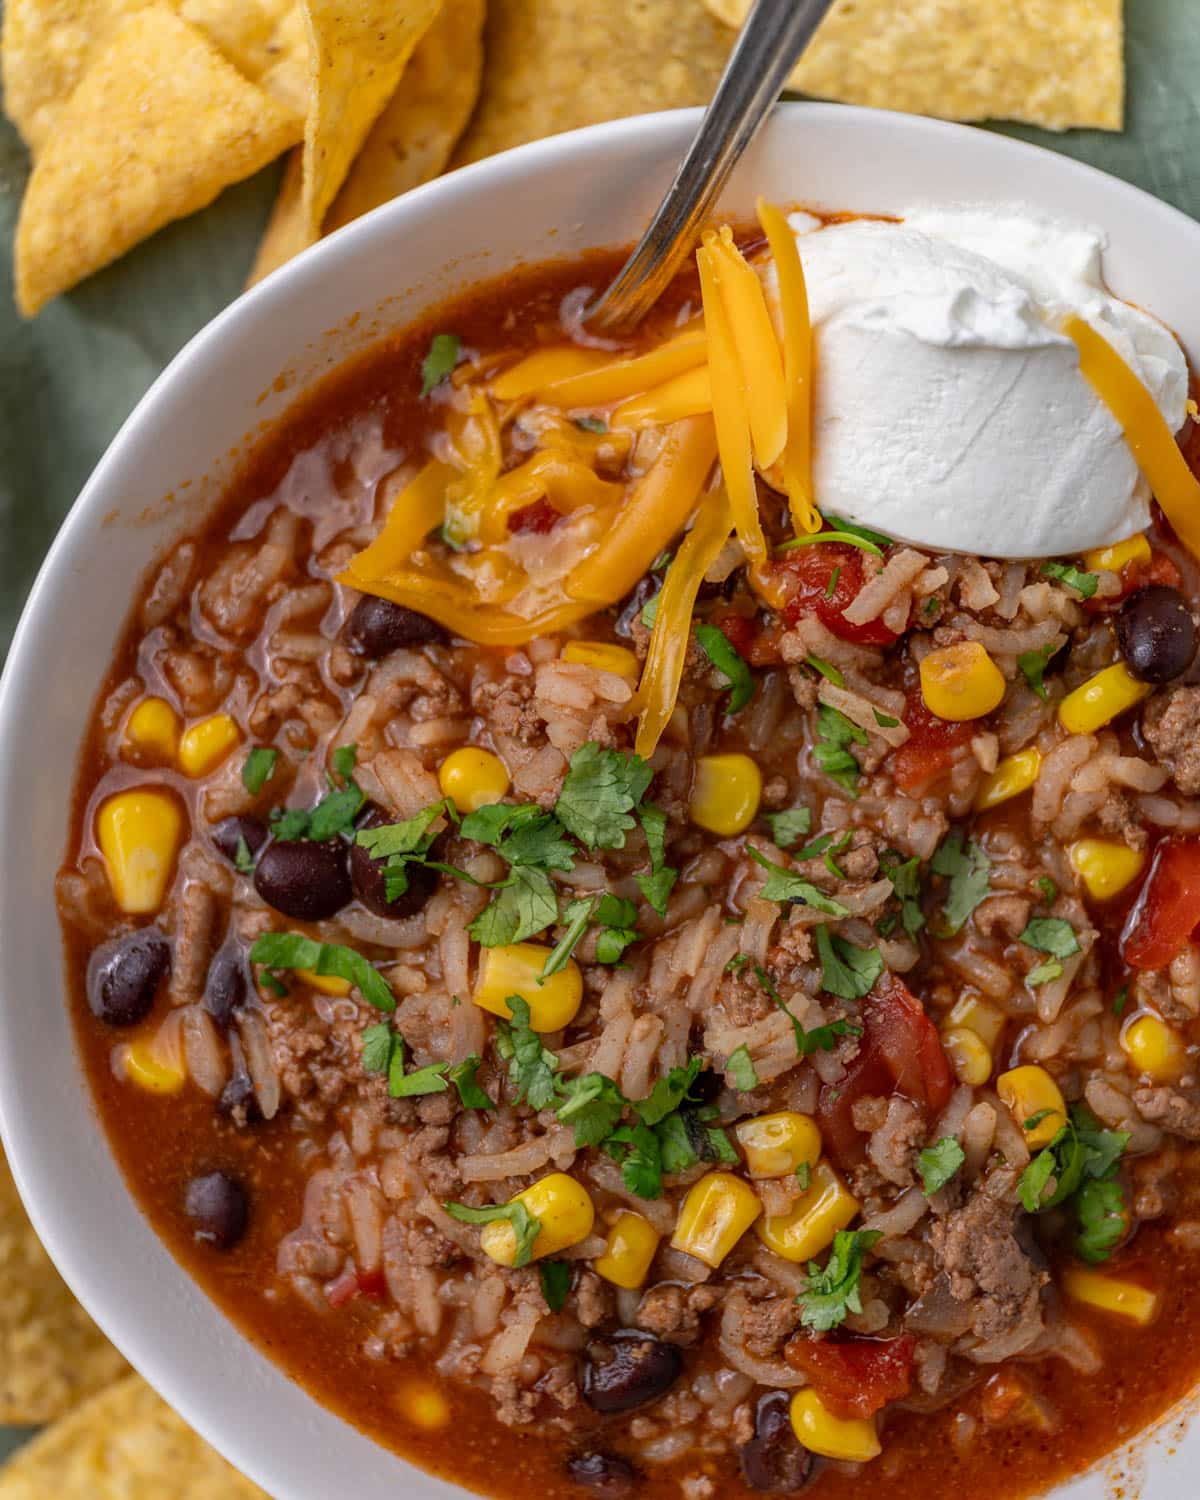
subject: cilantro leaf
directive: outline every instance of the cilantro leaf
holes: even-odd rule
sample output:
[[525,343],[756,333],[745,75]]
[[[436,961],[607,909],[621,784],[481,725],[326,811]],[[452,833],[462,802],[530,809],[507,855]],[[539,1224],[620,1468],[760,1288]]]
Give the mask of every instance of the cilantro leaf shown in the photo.
[[474,1225],[481,1225],[504,1220],[511,1225],[515,1239],[515,1253],[512,1264],[516,1269],[530,1263],[534,1244],[541,1229],[541,1221],[531,1213],[523,1202],[518,1198],[508,1203],[478,1208],[455,1202],[443,1202],[444,1210],[458,1221]]
[[386,1073],[389,1067],[395,1039],[395,1034],[387,1022],[381,1022],[364,1029],[361,1038],[361,1061],[364,1071],[371,1073]]
[[664,1174],[673,1175],[687,1170],[702,1159],[691,1139],[688,1127],[689,1117],[679,1110],[667,1115],[653,1130],[659,1141],[661,1168]]
[[619,1163],[624,1184],[628,1191],[651,1201],[662,1196],[662,1153],[658,1135],[644,1123],[638,1123],[631,1126],[621,1126],[608,1137],[603,1144],[604,1150]]
[[877,708],[873,708],[873,714],[877,725],[882,728],[885,727],[890,728],[899,726],[900,722],[898,718],[884,713]]
[[1047,1184],[1056,1171],[1056,1159],[1054,1151],[1047,1148],[1034,1157],[1023,1171],[1018,1186],[1022,1204],[1027,1212],[1034,1213],[1039,1211]]
[[1049,959],[1036,966],[1025,975],[1025,983],[1030,988],[1036,988],[1061,977],[1063,973],[1063,965],[1058,959]]
[[310,822],[310,813],[307,809],[297,808],[277,808],[272,809],[270,815],[270,827],[273,838],[280,842],[294,842],[307,836]]
[[477,1073],[482,1061],[479,1055],[474,1053],[449,1069],[447,1076],[458,1092],[461,1105],[465,1109],[487,1109],[495,1107],[494,1102],[477,1081]]
[[498,846],[501,840],[508,832],[519,829],[546,816],[540,806],[533,803],[513,804],[498,802],[484,805],[461,819],[460,831],[463,837],[494,847]]
[[557,1112],[558,1121],[573,1125],[576,1145],[580,1149],[601,1144],[617,1127],[626,1101],[616,1083],[604,1074],[593,1072],[571,1080],[565,1086],[565,1097]]
[[599,435],[606,434],[609,430],[604,421],[592,415],[586,415],[573,418],[575,425],[582,430]]
[[884,960],[876,948],[863,949],[834,933],[824,924],[816,928],[817,949],[822,971],[822,990],[846,1000],[860,999],[867,995],[883,972]]
[[810,652],[804,659],[806,664],[836,687],[845,687],[845,680],[841,671],[832,664]]
[[720,628],[710,623],[699,623],[694,626],[695,636],[703,652],[725,679],[730,691],[727,713],[734,716],[745,708],[754,695],[755,683],[749,667]]
[[861,1313],[860,1277],[864,1255],[882,1237],[879,1231],[855,1231],[839,1230],[835,1235],[832,1249],[823,1270],[816,1262],[810,1262],[805,1288],[795,1300],[801,1308],[801,1324],[817,1332],[828,1332],[842,1324],[848,1313]]
[[268,969],[299,970],[345,979],[357,988],[370,1004],[383,1011],[394,1011],[396,1002],[389,986],[380,973],[357,952],[342,945],[319,942],[302,934],[275,932],[261,935],[250,949],[249,960]]
[[511,1021],[498,1020],[496,1024],[496,1052],[509,1066],[509,1078],[517,1102],[525,1101],[535,1110],[546,1109],[558,1095],[558,1057],[543,1045],[539,1035],[530,1028],[530,1007],[521,996],[513,994],[505,998],[511,1015]]
[[564,909],[561,919],[565,925],[564,933],[545,960],[539,983],[565,967],[575,948],[583,937],[591,920],[595,903],[595,897],[572,900]]
[[1120,1182],[1109,1180],[1087,1180],[1079,1190],[1075,1204],[1079,1228],[1074,1247],[1080,1258],[1091,1264],[1104,1263],[1125,1236],[1129,1225],[1129,1211]]
[[1081,570],[1074,565],[1053,561],[1047,561],[1041,566],[1043,575],[1053,578],[1076,591],[1083,598],[1091,598],[1096,592],[1099,581],[1098,574]]
[[356,818],[366,800],[365,794],[355,783],[327,794],[310,813],[307,837],[315,842],[323,842],[343,833],[349,833],[352,829]]
[[901,924],[909,937],[914,937],[925,927],[925,919],[921,906],[920,860],[917,855],[904,862],[881,863],[883,873],[892,883],[894,896],[901,902]]
[[252,796],[257,796],[274,773],[279,753],[275,748],[255,747],[249,751],[241,771],[241,778],[246,791]]
[[764,817],[771,829],[773,842],[781,849],[788,850],[811,830],[812,814],[810,807],[800,806],[778,812],[766,813]]
[[838,710],[822,703],[818,705],[817,722],[817,739],[812,748],[813,760],[820,769],[853,797],[857,797],[857,785],[862,770],[848,747],[851,743],[868,744],[867,733]]
[[1052,906],[1058,895],[1058,886],[1052,878],[1042,875],[1036,881],[1043,902],[1047,907]]
[[570,1263],[565,1261],[544,1261],[539,1264],[539,1280],[544,1301],[551,1312],[556,1314],[563,1309],[570,1286],[572,1271]]
[[[1068,1120],[1044,1149],[1025,1168],[1018,1184],[1021,1201],[1027,1212],[1036,1213],[1056,1206],[1072,1198],[1086,1182],[1111,1181],[1130,1138],[1128,1133],[1104,1129],[1085,1105],[1075,1104],[1070,1107]],[[1053,1191],[1047,1195],[1046,1190],[1052,1177],[1056,1183]],[[1034,1121],[1025,1121],[1026,1129],[1033,1128]]]
[[449,1065],[443,1061],[424,1067],[390,1080],[389,1093],[396,1098],[409,1097],[446,1092],[449,1086],[445,1077]]
[[638,817],[646,840],[651,863],[651,871],[656,873],[662,870],[665,862],[666,846],[667,817],[662,808],[653,803],[643,802],[638,809]]
[[965,1160],[965,1152],[955,1137],[947,1135],[933,1145],[922,1150],[917,1156],[917,1166],[922,1180],[924,1193],[929,1197],[946,1185],[959,1171]]
[[435,820],[446,811],[447,803],[443,800],[426,807],[410,819],[361,830],[356,835],[355,842],[373,858],[377,859],[423,852],[430,846],[429,829]]
[[352,743],[337,747],[333,752],[331,762],[335,774],[345,782],[349,782],[356,766],[357,756],[357,744]]
[[949,881],[943,912],[948,935],[954,935],[961,929],[973,911],[990,893],[990,860],[979,843],[973,839],[964,844],[964,834],[956,829],[944,839],[932,858],[931,870]]
[[656,872],[648,875],[643,874],[635,876],[635,881],[649,905],[662,917],[666,916],[668,900],[680,873],[676,869],[665,866]]
[[467,930],[481,945],[490,947],[510,945],[527,940],[558,921],[558,901],[548,874],[542,869],[532,866],[512,866],[508,879],[501,884],[489,905],[468,924]]
[[1075,929],[1065,919],[1052,917],[1033,917],[1019,936],[1019,941],[1040,952],[1046,953],[1057,959],[1064,959],[1081,952]]
[[798,1056],[808,1057],[818,1050],[831,1051],[837,1046],[837,1038],[848,1035],[861,1035],[862,1028],[842,1019],[807,1031],[800,1022],[791,1012],[768,975],[760,966],[755,965],[754,972],[762,990],[791,1023]]
[[459,361],[461,349],[461,341],[458,335],[451,333],[438,333],[433,338],[421,365],[421,376],[422,380],[420,394],[422,398],[428,397],[435,388],[452,373]]
[[513,865],[537,866],[547,869],[570,871],[574,867],[575,851],[565,839],[563,825],[551,814],[540,813],[535,818],[524,820],[501,839],[497,847],[500,855]]
[[1051,659],[1056,653],[1057,648],[1048,645],[1043,647],[1022,653],[1017,658],[1017,664],[1031,690],[1044,701],[1049,697],[1044,682],[1044,672]]
[[757,1087],[760,1081],[752,1059],[744,1043],[738,1047],[728,1058],[725,1065],[725,1071],[731,1079],[735,1089],[740,1092],[748,1092]]
[[555,813],[566,829],[589,848],[624,848],[627,832],[635,826],[631,813],[645,794],[653,777],[652,768],[639,756],[601,747],[596,741],[588,741],[573,755],[556,804]]
[[637,909],[632,901],[605,893],[601,897],[596,910],[596,920],[601,926],[596,945],[596,957],[598,962],[606,964],[617,964],[626,948],[641,936],[636,927]]
[[767,859],[752,845],[747,844],[747,851],[758,864],[768,871],[768,878],[760,894],[766,899],[781,902],[801,902],[827,915],[837,918],[848,916],[848,908],[823,893],[814,885],[793,872]]
[[659,1078],[647,1098],[633,1104],[635,1110],[645,1125],[655,1125],[689,1098],[694,1084],[703,1068],[703,1058],[692,1055],[685,1067],[674,1067],[663,1077]]
[[252,874],[255,867],[254,857],[244,836],[239,834],[235,850],[234,863],[236,870],[241,874]]

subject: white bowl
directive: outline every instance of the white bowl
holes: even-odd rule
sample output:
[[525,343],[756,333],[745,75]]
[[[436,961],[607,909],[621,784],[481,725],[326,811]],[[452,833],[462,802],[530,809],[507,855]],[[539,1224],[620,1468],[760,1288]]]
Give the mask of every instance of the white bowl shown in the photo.
[[[15,1175],[35,1226],[68,1283],[111,1339],[187,1421],[279,1500],[329,1500],[353,1490],[357,1500],[448,1500],[462,1491],[409,1466],[318,1405],[240,1335],[169,1255],[137,1209],[99,1131],[77,1055],[64,998],[53,880],[65,846],[75,762],[93,703],[142,575],[162,548],[203,517],[235,450],[254,438],[316,375],[464,284],[512,266],[634,240],[694,132],[698,110],[628,119],[536,143],[446,177],[381,209],[317,246],[229,308],[180,353],[123,426],[62,527],[32,591],[0,685],[0,848],[7,854],[0,869],[0,1128]],[[1026,202],[1044,211],[1105,226],[1111,238],[1106,273],[1117,293],[1150,308],[1176,329],[1194,365],[1200,365],[1199,225],[1134,188],[1059,156],[991,134],[902,115],[825,105],[782,105],[733,180],[723,207],[748,217],[756,194],[830,209],[889,212],[922,200]],[[1145,1472],[1141,1500],[1191,1500],[1200,1459],[1200,1429],[1184,1439],[1170,1422],[1129,1460]],[[1113,1459],[1059,1492],[1076,1500],[1103,1500]]]

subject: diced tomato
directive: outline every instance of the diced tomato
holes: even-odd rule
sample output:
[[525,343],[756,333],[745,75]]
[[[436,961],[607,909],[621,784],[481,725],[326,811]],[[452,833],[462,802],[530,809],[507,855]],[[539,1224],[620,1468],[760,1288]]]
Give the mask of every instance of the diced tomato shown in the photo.
[[1200,922],[1200,837],[1164,839],[1155,849],[1147,877],[1125,923],[1121,938],[1121,954],[1128,966],[1139,969],[1159,969],[1165,967],[1186,945]]
[[382,1270],[359,1271],[352,1264],[324,1288],[327,1300],[332,1308],[338,1308],[359,1296],[366,1296],[375,1300],[385,1300],[387,1293],[386,1279]]
[[1124,566],[1119,574],[1121,589],[1119,594],[1102,599],[1094,598],[1083,602],[1085,611],[1092,614],[1110,613],[1117,608],[1133,593],[1143,587],[1154,584],[1166,585],[1178,589],[1182,586],[1182,574],[1174,562],[1163,552],[1153,551],[1148,562],[1143,560],[1132,561]]
[[838,1166],[847,1167],[861,1161],[865,1151],[865,1136],[853,1126],[853,1105],[861,1098],[900,1092],[935,1115],[945,1107],[953,1088],[953,1075],[936,1030],[919,1003],[899,978],[888,974],[862,1003],[863,1033],[858,1054],[841,1083],[823,1087],[817,1109],[825,1148]]
[[816,1339],[802,1335],[790,1340],[784,1351],[787,1362],[805,1373],[826,1408],[839,1419],[869,1418],[891,1401],[906,1396],[911,1389],[916,1339],[907,1334],[890,1340],[848,1339]]
[[902,791],[910,794],[920,792],[931,782],[948,770],[955,758],[955,751],[969,742],[977,728],[972,721],[950,722],[938,718],[927,709],[918,687],[909,691],[902,720],[910,732],[910,738],[891,755],[891,767],[895,781]]
[[747,658],[758,633],[754,619],[733,610],[726,610],[713,615],[712,622],[720,628],[734,648],[743,658]]
[[510,513],[508,520],[509,531],[514,533],[523,532],[544,533],[550,531],[561,517],[560,513],[543,498]]
[[844,619],[843,612],[859,592],[864,582],[864,552],[845,543],[824,543],[793,549],[770,565],[784,600],[780,612],[788,626],[794,625],[802,616],[815,614],[830,631],[846,642],[872,645],[891,645],[899,637],[878,619],[857,626]]
[[782,625],[776,623],[758,630],[745,652],[746,659],[751,666],[762,668],[781,665],[782,661],[781,641],[785,632]]

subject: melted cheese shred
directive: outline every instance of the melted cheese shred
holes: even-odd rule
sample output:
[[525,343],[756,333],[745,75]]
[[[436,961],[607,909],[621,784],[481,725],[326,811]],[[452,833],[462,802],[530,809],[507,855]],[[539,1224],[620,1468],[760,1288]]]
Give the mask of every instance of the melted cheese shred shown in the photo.
[[712,388],[708,364],[704,363],[669,380],[642,395],[632,397],[614,409],[611,420],[614,427],[638,430],[645,427],[668,425],[685,417],[712,411]]
[[447,464],[432,460],[401,490],[391,506],[382,529],[369,545],[351,558],[348,567],[360,581],[354,584],[360,588],[385,576],[406,562],[432,529],[440,525],[444,516],[446,491],[449,484],[459,477],[459,471]]
[[760,279],[741,254],[733,240],[732,230],[727,225],[705,240],[716,262],[717,282],[733,336],[749,418],[755,463],[764,472],[778,459],[786,444],[788,425],[783,362]]
[[766,560],[767,549],[759,515],[746,390],[729,317],[721,293],[714,233],[706,234],[697,256],[708,345],[708,358],[718,450],[736,531],[751,564]]
[[758,219],[765,233],[777,272],[783,327],[784,382],[787,411],[787,438],[783,453],[782,473],[794,526],[798,534],[813,534],[821,530],[822,520],[815,503],[812,476],[813,341],[805,277],[797,243],[782,210],[760,197],[756,204]]
[[1194,556],[1200,557],[1200,486],[1148,389],[1105,337],[1076,315],[1066,319],[1062,329],[1078,348],[1081,371],[1122,430],[1139,467],[1177,536]]

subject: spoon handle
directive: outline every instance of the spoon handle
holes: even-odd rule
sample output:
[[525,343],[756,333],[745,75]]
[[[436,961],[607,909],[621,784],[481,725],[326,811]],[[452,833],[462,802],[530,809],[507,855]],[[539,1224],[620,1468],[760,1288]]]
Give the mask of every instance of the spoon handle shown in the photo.
[[695,137],[652,221],[616,278],[584,315],[585,324],[592,332],[611,332],[635,326],[648,312],[693,247],[699,229],[733,169],[758,130],[792,70],[831,5],[832,0],[755,0]]

